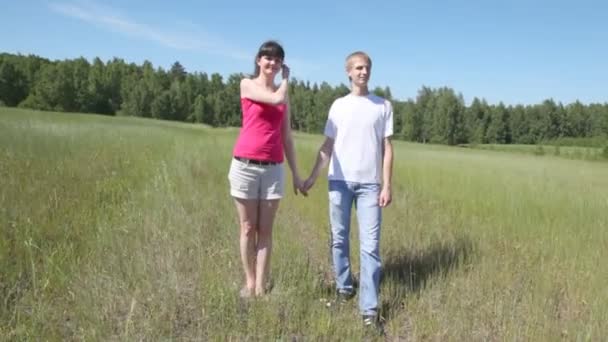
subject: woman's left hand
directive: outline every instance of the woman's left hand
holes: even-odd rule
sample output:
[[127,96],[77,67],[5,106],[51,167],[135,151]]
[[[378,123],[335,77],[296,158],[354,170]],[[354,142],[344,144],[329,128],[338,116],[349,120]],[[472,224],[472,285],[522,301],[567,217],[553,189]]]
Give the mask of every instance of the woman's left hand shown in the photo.
[[293,178],[293,182],[294,194],[297,195],[299,190],[299,192],[304,196],[307,196],[307,189],[304,188],[304,181],[298,176],[294,176]]

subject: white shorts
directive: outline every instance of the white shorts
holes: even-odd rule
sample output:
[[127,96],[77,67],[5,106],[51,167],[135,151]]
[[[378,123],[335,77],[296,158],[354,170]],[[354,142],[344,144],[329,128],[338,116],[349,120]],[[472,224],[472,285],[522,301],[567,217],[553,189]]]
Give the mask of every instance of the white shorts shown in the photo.
[[282,198],[284,193],[284,168],[282,163],[271,165],[259,165],[238,160],[233,158],[231,164],[228,176],[230,184],[230,193],[234,198],[249,199],[262,199],[269,200]]

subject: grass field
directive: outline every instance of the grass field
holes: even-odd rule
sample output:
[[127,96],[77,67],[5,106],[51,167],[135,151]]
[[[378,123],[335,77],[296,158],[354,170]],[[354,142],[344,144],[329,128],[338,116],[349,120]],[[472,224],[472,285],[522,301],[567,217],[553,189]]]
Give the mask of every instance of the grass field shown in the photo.
[[[328,240],[326,181],[320,181],[307,199],[289,193],[281,204],[276,222],[272,274],[275,286],[268,300],[241,303],[237,294],[243,280],[238,254],[238,227],[226,177],[236,129],[213,129],[195,125],[132,118],[40,112],[0,108],[0,340],[359,340],[362,335],[356,301],[340,308],[324,305],[332,296]],[[608,273],[603,263],[608,256],[608,163],[566,159],[559,157],[395,142],[394,202],[384,213],[381,247],[384,266],[381,300],[389,340],[436,341],[600,341],[608,336]],[[303,174],[309,172],[321,136],[297,134],[298,160]],[[358,268],[357,243],[351,253]]]
[[472,148],[496,151],[500,151],[514,153],[532,154],[538,156],[552,156],[570,159],[594,161],[608,161],[608,144],[604,147],[561,146],[559,145],[528,145],[506,144],[483,144],[481,145],[473,145],[467,146]]

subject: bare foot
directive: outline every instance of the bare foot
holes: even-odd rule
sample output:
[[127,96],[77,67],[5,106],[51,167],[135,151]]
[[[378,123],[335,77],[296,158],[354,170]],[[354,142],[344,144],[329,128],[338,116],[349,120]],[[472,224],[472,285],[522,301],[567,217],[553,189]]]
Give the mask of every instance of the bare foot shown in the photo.
[[239,294],[240,298],[244,299],[248,299],[253,297],[255,292],[254,293],[254,289],[251,289],[247,287],[243,287],[240,291]]
[[265,301],[269,301],[270,299],[270,295],[268,292],[264,291],[256,291],[256,300]]

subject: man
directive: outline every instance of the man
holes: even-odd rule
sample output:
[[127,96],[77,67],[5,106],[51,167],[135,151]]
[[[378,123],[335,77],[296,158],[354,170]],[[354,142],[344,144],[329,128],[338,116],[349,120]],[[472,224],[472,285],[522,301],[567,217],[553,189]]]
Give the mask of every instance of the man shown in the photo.
[[391,202],[391,186],[393,151],[390,139],[393,133],[393,110],[390,102],[369,92],[368,83],[371,73],[372,61],[366,53],[358,51],[349,55],[346,60],[346,71],[350,81],[351,93],[335,100],[330,109],[324,132],[326,138],[319,151],[316,162],[310,176],[305,182],[303,187],[306,191],[313,185],[321,169],[329,163],[329,209],[332,241],[331,245],[338,299],[342,301],[348,300],[355,295],[349,257],[349,242],[351,207],[355,205],[360,232],[360,281],[359,306],[363,320],[363,324],[368,327],[381,328],[378,316],[378,298],[381,263],[379,249],[381,218],[381,208],[388,206]]

